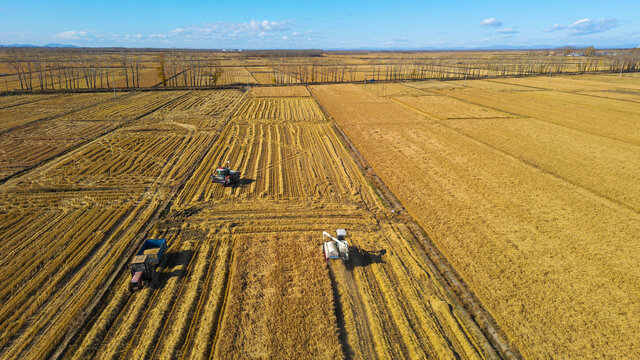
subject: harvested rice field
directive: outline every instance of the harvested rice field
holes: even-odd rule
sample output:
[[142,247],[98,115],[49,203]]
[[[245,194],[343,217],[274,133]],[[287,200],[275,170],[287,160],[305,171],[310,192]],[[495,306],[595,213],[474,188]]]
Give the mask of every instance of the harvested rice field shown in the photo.
[[[393,83],[272,86],[255,85],[269,67],[226,66],[222,81],[244,85],[225,89],[103,93],[0,96],[0,358],[200,359],[253,358],[331,359],[435,358],[439,359],[640,358],[638,265],[640,220],[640,105],[635,99],[640,77],[570,76]],[[166,239],[167,250],[155,268],[155,277],[133,292],[130,261],[146,239]],[[337,229],[346,229],[350,261],[324,259],[323,231],[335,234]],[[226,164],[241,175],[228,186],[212,181],[217,168]]]
[[[363,358],[434,357],[492,360],[498,356],[466,309],[447,288],[413,231],[387,208],[350,153],[340,136],[305,87],[262,89],[248,94],[238,90],[189,91],[133,93],[68,114],[37,123],[43,130],[12,134],[27,138],[47,131],[61,135],[59,149],[30,160],[30,168],[9,175],[1,187],[2,245],[2,305],[0,309],[2,358],[40,358],[53,355],[64,358],[228,358],[230,354],[242,358],[268,357],[289,358]],[[136,293],[129,292],[129,258],[144,238],[165,238],[168,243],[167,255],[157,267],[157,279]],[[333,232],[344,227],[349,235],[351,262],[326,261],[320,250],[323,231]],[[226,187],[210,180],[211,171],[226,161],[243,174],[238,184]],[[16,151],[12,158],[26,162],[28,155]]]

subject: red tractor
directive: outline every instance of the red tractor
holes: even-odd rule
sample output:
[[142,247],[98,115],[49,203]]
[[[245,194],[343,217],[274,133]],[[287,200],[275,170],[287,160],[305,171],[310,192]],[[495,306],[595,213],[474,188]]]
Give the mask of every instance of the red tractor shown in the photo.
[[225,186],[235,184],[239,182],[240,178],[240,172],[231,170],[229,166],[229,162],[227,160],[227,166],[221,166],[216,170],[214,174],[211,175],[211,178],[214,183],[220,183]]

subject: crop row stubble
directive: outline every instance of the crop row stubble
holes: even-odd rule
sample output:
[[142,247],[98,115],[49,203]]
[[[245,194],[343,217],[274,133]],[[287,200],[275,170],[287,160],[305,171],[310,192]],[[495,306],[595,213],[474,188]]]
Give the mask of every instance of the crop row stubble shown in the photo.
[[[0,320],[3,324],[0,339],[2,349],[0,356],[6,358],[45,357],[52,352],[85,309],[106,280],[115,271],[131,242],[158,210],[161,203],[169,194],[169,190],[184,173],[195,156],[205,150],[212,134],[174,126],[172,131],[130,131],[138,124],[135,120],[130,125],[83,146],[2,185],[0,190],[3,224],[1,237],[5,239],[0,246],[3,288]],[[123,120],[169,103],[178,97],[162,93],[164,100],[147,102],[148,96],[142,96],[129,103],[126,111],[117,116]],[[97,107],[95,117],[105,116],[110,109]],[[92,118],[91,113],[85,112],[87,118]]]

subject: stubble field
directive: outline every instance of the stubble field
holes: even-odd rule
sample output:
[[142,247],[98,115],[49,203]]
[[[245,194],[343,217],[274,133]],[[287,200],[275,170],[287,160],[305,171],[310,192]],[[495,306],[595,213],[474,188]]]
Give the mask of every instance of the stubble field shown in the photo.
[[[39,358],[54,354],[67,358],[226,358],[230,357],[343,358],[434,357],[495,358],[496,354],[468,315],[445,288],[412,232],[383,205],[327,118],[305,88],[274,88],[246,93],[234,90],[137,93],[91,105],[81,110],[40,121],[40,126],[65,126],[65,138],[80,130],[73,124],[88,122],[110,124],[84,133],[82,138],[31,161],[23,172],[10,174],[1,188],[2,244],[2,303],[0,307],[2,358]],[[129,294],[128,257],[143,238],[164,237],[169,241],[168,257],[158,266],[159,278],[151,287]],[[331,231],[346,227],[352,247],[353,264],[326,263],[320,251],[322,231]],[[244,175],[237,186],[224,187],[209,180],[212,170],[227,161]]]

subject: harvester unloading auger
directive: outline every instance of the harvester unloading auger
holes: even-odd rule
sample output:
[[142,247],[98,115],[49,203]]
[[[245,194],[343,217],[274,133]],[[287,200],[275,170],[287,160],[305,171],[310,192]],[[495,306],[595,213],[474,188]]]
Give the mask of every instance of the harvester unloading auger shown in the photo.
[[240,172],[231,170],[229,166],[229,161],[227,161],[227,166],[221,166],[217,169],[216,169],[215,173],[211,175],[211,178],[214,183],[220,183],[225,186],[230,185],[236,183],[240,180]]
[[[330,234],[325,231],[323,234],[323,244],[322,249],[326,260],[333,259],[342,259],[344,263],[349,263],[349,249],[348,242],[345,240],[346,236],[346,229],[336,229],[337,237],[334,237]],[[330,241],[324,242],[325,237],[329,237]]]

